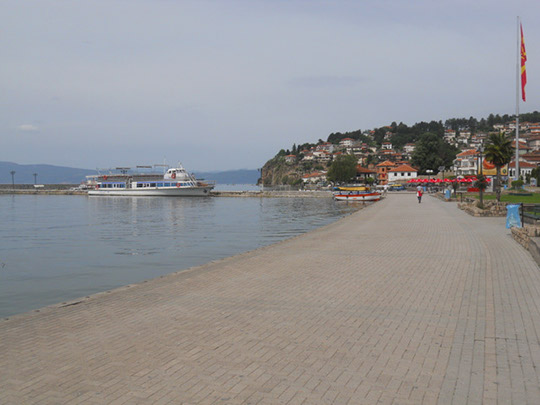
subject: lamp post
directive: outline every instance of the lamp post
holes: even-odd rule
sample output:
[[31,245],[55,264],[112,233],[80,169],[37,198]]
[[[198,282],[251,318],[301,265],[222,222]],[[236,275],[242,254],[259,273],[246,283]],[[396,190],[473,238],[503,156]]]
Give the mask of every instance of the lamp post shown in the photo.
[[12,186],[13,190],[15,188],[14,185],[14,175],[16,172],[12,170],[11,172],[10,170],[10,173],[12,177]]
[[480,184],[481,182],[479,189],[479,196],[480,204],[483,208],[483,196],[484,180],[485,182],[483,175],[483,165],[482,158],[484,149],[482,143],[478,148],[479,166],[478,171],[479,169]]

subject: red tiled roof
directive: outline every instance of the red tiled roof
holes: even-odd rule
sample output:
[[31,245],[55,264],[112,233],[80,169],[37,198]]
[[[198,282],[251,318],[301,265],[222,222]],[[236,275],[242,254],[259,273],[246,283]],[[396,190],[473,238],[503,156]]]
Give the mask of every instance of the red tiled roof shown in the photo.
[[387,160],[388,161],[384,161],[378,164],[377,163],[377,167],[388,166],[395,166],[395,163],[392,162]]
[[404,164],[390,170],[388,171],[391,172],[417,172],[417,169],[415,169],[409,165],[408,164]]
[[[519,163],[520,168],[535,168],[539,165],[531,163],[522,161],[521,161]],[[515,168],[515,161],[512,161],[509,165],[509,167],[514,168]]]
[[376,171],[371,169],[365,168],[359,165],[358,164],[356,171],[360,174],[364,173],[368,174],[372,173],[376,173]]
[[478,152],[474,149],[468,149],[470,150],[466,150],[456,155],[456,157],[462,157],[476,155],[477,153]]

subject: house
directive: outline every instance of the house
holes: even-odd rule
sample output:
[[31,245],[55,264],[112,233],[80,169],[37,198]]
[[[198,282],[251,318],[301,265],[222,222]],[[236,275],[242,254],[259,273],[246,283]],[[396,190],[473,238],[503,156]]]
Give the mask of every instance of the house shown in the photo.
[[520,155],[520,163],[522,160],[529,163],[538,164],[536,165],[540,164],[540,151],[532,151],[534,152],[527,153],[523,155]]
[[534,151],[540,149],[540,134],[536,135],[533,135],[528,138],[527,143],[530,149]]
[[343,138],[339,143],[340,146],[348,148],[349,147],[353,147],[355,140],[351,138]]
[[[525,179],[527,175],[531,175],[532,170],[538,167],[537,164],[530,163],[519,160],[519,171],[521,177],[522,175],[523,179]],[[516,164],[515,160],[509,163],[509,175],[511,178],[515,178],[515,168]]]
[[470,149],[462,152],[457,155],[455,160],[453,161],[454,173],[457,176],[463,176],[476,175],[478,172],[478,163],[479,155],[476,149]]
[[535,124],[530,126],[529,125],[529,130],[531,134],[538,135],[540,135],[540,124]]
[[388,179],[389,183],[398,182],[404,182],[417,177],[418,170],[407,164],[403,164],[394,168],[393,168],[388,171]]
[[448,143],[450,143],[454,141],[456,136],[456,131],[452,130],[448,129],[450,130],[445,130],[444,136],[444,140]]
[[363,181],[365,182],[367,178],[371,177],[371,178],[375,179],[376,177],[377,172],[375,169],[371,168],[365,168],[358,164],[357,168],[357,172],[356,176],[357,180]]
[[292,155],[286,155],[285,158],[285,162],[289,164],[294,164],[296,161],[296,156],[291,154]]
[[397,166],[396,165],[396,164],[392,162],[387,160],[378,164],[376,167],[377,175],[377,180],[379,184],[384,185],[388,184],[388,174],[389,170]]
[[314,160],[321,161],[330,161],[331,159],[332,154],[329,152],[325,150],[316,150],[313,154]]
[[326,176],[326,172],[313,172],[307,174],[302,177],[304,184],[315,184],[323,182],[326,182],[327,177]]
[[415,144],[413,143],[407,143],[403,148],[404,152],[408,154],[412,154],[414,152],[415,148]]
[[[520,139],[519,142],[519,155],[521,156],[525,154],[530,152],[530,148],[527,143],[526,141]],[[516,143],[515,138],[512,142],[512,148],[516,149]]]
[[390,142],[383,142],[381,146],[381,149],[386,150],[390,150],[394,149],[392,147],[392,143]]
[[325,151],[329,153],[332,153],[334,150],[334,146],[333,144],[328,142],[324,142],[316,146],[316,151]]

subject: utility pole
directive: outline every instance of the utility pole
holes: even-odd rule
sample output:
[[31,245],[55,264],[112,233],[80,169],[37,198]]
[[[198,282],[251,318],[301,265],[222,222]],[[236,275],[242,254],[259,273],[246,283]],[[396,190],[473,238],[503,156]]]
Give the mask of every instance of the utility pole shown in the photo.
[[483,154],[484,150],[483,145],[482,143],[478,148],[479,158],[479,176],[482,182],[482,184],[480,184],[479,191],[479,196],[480,204],[483,210],[483,189],[484,185],[483,183],[485,180],[483,174]]

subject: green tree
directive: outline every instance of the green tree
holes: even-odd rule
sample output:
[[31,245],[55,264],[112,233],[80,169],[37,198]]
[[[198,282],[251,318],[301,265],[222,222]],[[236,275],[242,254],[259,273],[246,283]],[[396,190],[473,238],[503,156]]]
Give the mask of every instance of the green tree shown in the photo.
[[433,133],[426,133],[421,135],[417,141],[415,150],[411,158],[411,163],[418,168],[420,173],[425,174],[428,169],[436,172],[438,171],[438,167],[443,166],[447,167],[451,166],[457,152],[456,148],[448,144],[439,136]]
[[350,181],[354,179],[356,175],[357,161],[356,157],[352,155],[344,155],[337,158],[330,166],[327,176],[328,180],[335,183],[338,182],[346,182]]
[[496,179],[495,188],[497,201],[500,202],[500,198],[501,192],[500,188],[501,178],[501,169],[510,162],[513,155],[514,148],[512,146],[512,141],[502,132],[489,134],[488,142],[486,146],[485,153],[486,160],[490,161],[496,168]]
[[476,182],[474,184],[475,187],[479,189],[479,202],[477,206],[482,209],[484,208],[483,201],[483,193],[486,189],[488,184],[487,182],[487,178],[483,174],[479,174],[478,173]]

